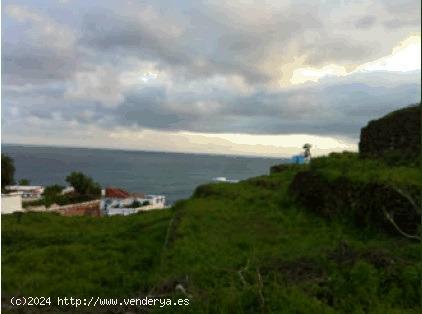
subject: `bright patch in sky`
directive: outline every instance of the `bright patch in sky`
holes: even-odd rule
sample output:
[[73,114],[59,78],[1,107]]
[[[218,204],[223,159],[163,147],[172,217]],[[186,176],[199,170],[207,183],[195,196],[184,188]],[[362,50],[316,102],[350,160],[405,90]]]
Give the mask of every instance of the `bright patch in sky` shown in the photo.
[[346,69],[342,66],[331,64],[333,65],[328,65],[323,67],[319,69],[309,67],[296,69],[293,73],[292,77],[289,81],[293,84],[299,84],[304,83],[308,81],[317,82],[321,78],[328,76],[343,76],[347,74]]
[[403,41],[393,49],[392,53],[388,56],[382,58],[365,64],[359,67],[358,70],[365,71],[409,71],[421,69],[421,35],[414,35],[409,37]]
[[156,73],[148,72],[144,74],[141,78],[142,81],[144,82],[148,82],[148,81],[156,79],[158,76],[158,74]]
[[382,58],[364,64],[359,66],[353,71],[348,73],[343,66],[332,64],[319,68],[305,67],[294,70],[290,82],[292,84],[301,84],[309,81],[316,82],[323,77],[332,76],[344,76],[355,72],[364,71],[370,72],[373,71],[401,71],[403,72],[421,69],[421,36],[420,35],[413,35],[404,40],[398,45],[394,47],[391,54]]
[[357,147],[356,143],[338,138],[327,136],[321,136],[305,134],[277,135],[265,135],[222,133],[204,133],[180,131],[178,132],[151,130],[145,129],[141,131],[122,130],[111,131],[108,136],[114,140],[118,140],[120,144],[124,143],[129,148],[139,148],[147,150],[164,150],[203,153],[233,154],[259,156],[270,156],[287,157],[301,152],[304,143],[312,143],[313,147],[312,152],[314,156],[323,155],[335,151],[340,152],[345,150],[350,151],[356,151]]
[[[356,150],[356,144],[348,143],[333,137],[325,136],[319,136],[304,134],[278,135],[264,135],[242,134],[232,134],[228,133],[218,134],[200,134],[205,137],[213,137],[227,140],[236,145],[256,145],[271,146],[279,148],[291,148],[300,149],[304,143],[319,143],[313,148],[321,150],[335,149],[352,150]],[[186,132],[184,133],[188,134],[190,133]]]

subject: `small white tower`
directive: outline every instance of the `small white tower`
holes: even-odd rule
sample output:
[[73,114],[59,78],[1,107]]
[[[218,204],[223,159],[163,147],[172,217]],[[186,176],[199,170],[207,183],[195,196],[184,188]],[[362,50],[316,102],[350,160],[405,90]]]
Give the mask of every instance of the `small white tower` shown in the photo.
[[303,145],[304,153],[304,159],[305,163],[309,163],[311,159],[311,154],[310,150],[312,146],[311,144],[307,143]]

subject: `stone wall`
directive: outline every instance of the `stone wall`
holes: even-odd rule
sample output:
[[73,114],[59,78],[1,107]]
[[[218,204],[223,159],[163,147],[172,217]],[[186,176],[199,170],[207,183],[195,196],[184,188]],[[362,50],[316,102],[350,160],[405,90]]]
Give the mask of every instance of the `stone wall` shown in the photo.
[[95,201],[86,202],[84,203],[80,203],[63,206],[59,207],[54,210],[64,216],[92,216],[96,217],[100,216],[99,200],[95,200]]

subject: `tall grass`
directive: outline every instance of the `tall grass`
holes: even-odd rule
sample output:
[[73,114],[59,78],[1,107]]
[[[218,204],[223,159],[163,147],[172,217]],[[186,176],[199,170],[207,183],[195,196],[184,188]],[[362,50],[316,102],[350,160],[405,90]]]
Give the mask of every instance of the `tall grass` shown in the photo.
[[[91,218],[87,217],[62,217],[50,214],[5,215],[2,220],[2,292],[4,296],[18,295],[131,296],[153,295],[190,297],[190,306],[184,307],[152,308],[154,312],[225,313],[416,313],[420,311],[418,294],[421,277],[420,245],[405,239],[389,237],[370,230],[363,231],[338,221],[328,221],[296,205],[288,193],[289,184],[300,168],[296,167],[268,176],[257,177],[234,184],[218,183],[198,187],[191,199],[177,203],[172,210],[124,217]],[[311,168],[330,176],[346,175],[357,180],[387,180],[392,176],[375,175],[375,171],[395,174],[397,182],[420,182],[411,169],[393,169],[348,155],[335,156],[313,160]],[[182,285],[187,295],[175,289],[177,284]]]

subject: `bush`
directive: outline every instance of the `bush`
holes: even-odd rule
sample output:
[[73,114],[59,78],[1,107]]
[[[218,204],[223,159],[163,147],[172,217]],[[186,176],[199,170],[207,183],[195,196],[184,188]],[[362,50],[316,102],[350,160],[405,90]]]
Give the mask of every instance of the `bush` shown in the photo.
[[304,171],[297,173],[290,186],[290,190],[300,203],[309,209],[325,217],[331,218],[336,217],[349,222],[354,222],[358,227],[382,230],[398,236],[398,232],[386,218],[385,211],[391,214],[394,220],[404,232],[416,234],[420,217],[407,196],[414,200],[415,204],[420,204],[421,200],[420,191],[422,187],[422,179],[419,168],[413,167],[390,167],[384,160],[360,158],[356,153],[342,152],[344,153],[333,153],[326,157],[321,157],[313,159],[310,166],[310,171]]
[[56,185],[51,185],[46,187],[44,190],[43,196],[54,196],[61,193],[64,188],[63,186],[55,184]]
[[94,182],[92,178],[80,172],[73,172],[68,176],[66,177],[66,181],[73,187],[78,194],[85,195],[100,195],[101,193],[101,188],[99,184],[95,182]]
[[29,186],[30,184],[30,180],[26,179],[20,179],[18,183],[19,185],[24,186]]
[[408,164],[419,165],[421,160],[421,105],[417,104],[390,113],[382,118],[369,122],[367,126],[361,129],[359,148],[360,154],[364,157],[386,158],[390,163],[395,162],[399,164]]

